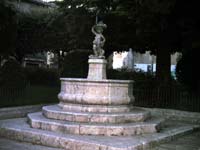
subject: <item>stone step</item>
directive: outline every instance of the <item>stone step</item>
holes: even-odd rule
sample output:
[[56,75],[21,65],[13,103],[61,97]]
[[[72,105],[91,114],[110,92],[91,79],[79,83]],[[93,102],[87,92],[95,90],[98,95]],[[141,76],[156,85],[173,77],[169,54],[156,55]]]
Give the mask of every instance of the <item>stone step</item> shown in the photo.
[[178,121],[172,123],[169,127],[169,124],[158,133],[140,135],[132,136],[125,136],[121,137],[115,136],[110,137],[108,136],[96,136],[76,135],[64,134],[56,132],[30,128],[30,127],[27,123],[27,118],[19,118],[17,119],[0,120],[0,137],[2,137],[20,141],[23,142],[29,142],[38,145],[42,145],[60,148],[68,150],[126,150],[146,150],[149,148],[155,149],[151,147],[161,143],[173,140],[178,137],[191,132],[200,127],[196,125],[186,124],[179,123]]
[[106,124],[86,123],[81,123],[65,121],[57,120],[53,119],[49,119],[43,116],[41,111],[36,113],[28,114],[29,124],[30,122],[31,127],[39,129],[54,131],[69,134],[91,135],[95,135],[116,136],[126,136],[143,134],[148,133],[153,133],[157,132],[160,128],[161,127],[161,123],[163,123],[164,119],[152,119],[145,122],[131,123],[111,124]]
[[66,111],[81,112],[91,112],[108,113],[116,113],[116,112],[118,113],[129,112],[133,110],[134,108],[131,104],[129,105],[113,105],[115,106],[111,105],[89,105],[77,104],[67,103],[63,103],[61,100],[59,104],[58,104],[62,109]]
[[81,122],[100,123],[116,123],[135,122],[142,122],[146,120],[146,119],[150,117],[150,113],[147,111],[140,109],[134,109],[133,112],[121,113],[97,113],[79,112],[71,112],[62,110],[58,105],[52,105],[50,106],[44,106],[42,110],[44,116],[51,119],[63,120],[68,121],[77,122]]

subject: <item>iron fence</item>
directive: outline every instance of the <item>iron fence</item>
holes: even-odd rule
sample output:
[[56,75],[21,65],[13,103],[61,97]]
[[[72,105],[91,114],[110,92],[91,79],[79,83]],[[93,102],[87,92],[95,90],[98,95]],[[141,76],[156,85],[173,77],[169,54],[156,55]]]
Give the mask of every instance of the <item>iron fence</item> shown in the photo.
[[0,87],[0,103],[8,103],[8,104],[13,102],[18,98],[26,94],[26,91],[27,87]]
[[133,93],[135,97],[135,101],[134,105],[138,106],[147,107],[167,108],[183,110],[190,111],[200,112],[200,95],[196,93],[189,92],[183,89],[175,87],[158,87],[154,88],[135,88],[133,91]]
[[[153,88],[147,87],[149,88],[134,88],[133,93],[135,97],[135,101],[134,105],[137,106],[148,107],[167,108],[183,110],[190,111],[200,112],[200,94],[196,94],[191,92],[189,92],[183,89],[174,87],[165,87]],[[32,88],[30,86],[26,86],[21,88],[9,87],[4,88],[0,87],[0,104],[10,104],[17,100],[19,97],[23,97],[27,95],[26,99],[46,99],[55,98],[58,96],[56,96],[58,92],[53,92],[54,89],[51,89],[51,91],[43,89],[39,89],[36,91]],[[43,90],[43,91],[41,94],[41,90]],[[42,96],[42,93],[43,93],[44,96]],[[53,93],[54,94],[49,94],[49,93]]]

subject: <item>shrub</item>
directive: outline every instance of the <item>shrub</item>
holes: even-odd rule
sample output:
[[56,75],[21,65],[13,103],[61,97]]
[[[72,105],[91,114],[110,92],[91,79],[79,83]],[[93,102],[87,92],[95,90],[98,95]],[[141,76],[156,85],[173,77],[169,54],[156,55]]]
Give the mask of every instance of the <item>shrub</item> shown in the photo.
[[138,88],[147,87],[154,87],[156,86],[155,77],[152,75],[151,74],[140,71],[136,72],[135,70],[135,72],[131,72],[126,70],[107,70],[107,75],[108,79],[112,79],[129,80],[133,80],[134,82],[134,86]]
[[11,59],[6,62],[5,63],[2,67],[0,71],[0,86],[7,87],[17,88],[18,87],[25,87],[27,83],[26,77],[24,73],[23,69],[19,63],[17,61],[13,60],[12,61]]
[[63,77],[82,78],[86,78],[88,73],[88,58],[91,53],[90,51],[73,51],[71,52],[65,57],[63,65],[63,69],[61,73],[61,76]]
[[27,79],[30,83],[32,85],[42,85],[51,86],[55,86],[59,84],[59,74],[57,70],[56,69],[42,68],[36,68],[26,67],[28,68],[24,68]]
[[197,91],[196,92],[200,91],[200,74],[198,70],[199,58],[199,54],[200,54],[198,49],[193,49],[191,50],[185,50],[182,55],[182,56],[179,60],[177,64],[176,71],[176,76],[179,82],[183,83],[187,88],[193,91]]

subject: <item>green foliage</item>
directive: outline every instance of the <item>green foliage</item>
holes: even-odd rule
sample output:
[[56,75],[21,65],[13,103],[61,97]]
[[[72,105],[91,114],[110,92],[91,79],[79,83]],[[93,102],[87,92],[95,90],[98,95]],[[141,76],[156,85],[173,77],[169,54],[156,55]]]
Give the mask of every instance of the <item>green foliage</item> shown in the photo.
[[132,72],[124,70],[119,70],[121,71],[115,70],[107,70],[107,75],[108,79],[114,79],[129,80],[133,80],[134,82],[134,87],[139,88],[146,88],[150,87],[152,88],[157,86],[155,85],[157,85],[155,80],[155,76],[152,75],[141,71],[136,72]]
[[[67,51],[78,49],[91,49],[93,37],[90,30],[95,21],[96,14],[98,14],[98,19],[103,20],[108,26],[107,30],[105,30],[105,36],[107,40],[105,44],[106,55],[108,56],[112,51],[121,50],[127,50],[130,46],[135,50],[142,52],[146,50],[150,50],[154,52],[171,50],[170,52],[179,51],[185,48],[195,48],[199,46],[199,13],[197,2],[193,1],[189,3],[181,0],[112,0],[78,0],[65,0],[62,2],[57,2],[61,7],[53,13],[49,14],[35,15],[31,16],[21,15],[18,19],[18,23],[17,42],[13,42],[15,39],[16,21],[15,12],[5,5],[4,0],[0,2],[0,17],[2,18],[0,24],[0,35],[3,47],[0,51],[0,55],[10,54],[15,44],[13,43],[17,43],[15,54],[18,60],[22,60],[23,56],[28,53],[32,53],[45,50],[45,51],[50,50],[58,54],[60,50]],[[160,64],[166,64],[161,62],[157,61]],[[160,60],[164,62],[165,60],[161,58]],[[166,67],[169,73],[169,67]]]
[[138,41],[138,47],[143,48],[148,48],[153,50],[157,49],[170,48],[168,49],[173,48],[174,45],[173,45],[176,41],[177,36],[175,18],[173,18],[172,13],[175,3],[175,1],[164,0],[162,1],[155,0],[147,1],[149,0],[146,0],[142,1],[138,1],[136,8],[137,13],[136,14],[136,29],[137,33],[136,34]]
[[5,57],[8,56],[13,53],[15,46],[16,38],[17,28],[16,30],[17,25],[17,21],[15,11],[9,6],[8,6],[4,0],[1,0],[0,3],[0,44],[0,55]]
[[199,49],[193,49],[191,50],[185,50],[178,62],[176,69],[176,76],[178,80],[191,90],[200,92],[200,76],[199,67],[197,67],[199,63],[199,58],[200,52],[199,54]]
[[3,66],[0,71],[0,86],[3,87],[8,87],[19,88],[17,87],[23,88],[27,85],[27,81],[23,71],[23,69],[19,63],[17,61],[13,60],[12,61],[11,59],[7,61]]
[[91,31],[92,21],[91,16],[88,11],[82,8],[68,8],[64,9],[62,13],[61,13],[53,19],[51,23],[48,24],[44,38],[45,41],[47,41],[45,47],[51,49],[54,51],[61,51],[59,50],[66,51],[66,52],[71,50],[78,49],[88,49],[93,46],[92,45],[92,35],[90,29]]
[[[78,1],[68,0],[64,0],[64,2],[60,4],[63,11],[69,15],[76,16],[81,15],[81,13],[74,14],[73,11],[79,12],[79,9],[89,13],[94,18],[97,13],[99,20],[103,19],[108,26],[108,28],[105,33],[105,37],[108,39],[105,46],[108,52],[111,51],[123,49],[127,49],[131,47],[139,51],[149,50],[164,49],[169,49],[173,51],[180,50],[182,40],[181,37],[182,31],[180,25],[184,25],[180,21],[184,19],[179,16],[179,10],[181,10],[178,6],[184,3],[177,0],[165,0],[161,1],[157,0],[122,0],[111,0],[107,1],[103,0],[94,0],[90,1],[84,0]],[[73,27],[74,29],[74,25],[80,27],[79,24],[74,24]],[[181,6],[182,7],[186,6],[185,5]]]
[[35,85],[50,86],[58,86],[59,84],[59,75],[58,70],[54,69],[42,68],[32,68],[26,67],[28,68],[24,68],[24,71],[27,79],[31,85]]
[[156,73],[157,79],[168,84],[170,80],[170,54],[177,51],[180,51],[184,48],[193,47],[199,44],[199,28],[198,30],[199,22],[199,11],[197,2],[193,1],[190,3],[179,0],[111,0],[107,1],[103,0],[93,0],[89,1],[85,0],[78,1],[70,0],[64,0],[63,7],[61,7],[65,9],[69,7],[76,11],[76,6],[79,6],[83,9],[90,12],[93,16],[98,15],[98,19],[105,21],[108,27],[104,34],[107,40],[105,44],[105,51],[107,56],[114,51],[126,50],[130,47],[137,51],[142,52],[150,50],[158,56],[157,61],[158,65]]
[[17,37],[17,41],[15,53],[16,58],[20,61],[22,60],[24,56],[28,54],[32,54],[46,50],[49,48],[45,49],[46,42],[47,44],[49,41],[44,42],[45,38],[45,35],[47,26],[53,16],[55,16],[50,13],[47,12],[45,13],[35,15],[31,14],[22,14],[22,13],[18,15]]
[[91,53],[91,51],[73,51],[71,52],[66,56],[64,61],[63,68],[61,75],[62,77],[66,77],[81,78],[86,78],[88,73],[88,58]]

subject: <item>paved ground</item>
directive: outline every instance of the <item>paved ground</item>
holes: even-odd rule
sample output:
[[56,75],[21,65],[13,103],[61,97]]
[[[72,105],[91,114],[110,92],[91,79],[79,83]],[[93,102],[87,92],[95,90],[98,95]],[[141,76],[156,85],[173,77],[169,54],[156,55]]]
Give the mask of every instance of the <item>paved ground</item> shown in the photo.
[[34,145],[30,143],[19,142],[6,139],[2,138],[0,138],[0,150],[61,150],[63,149],[53,148],[52,148],[44,146]]
[[[178,138],[178,139],[168,143],[162,144],[155,148],[152,149],[155,150],[200,150],[200,131],[199,131],[192,134]],[[0,139],[0,150],[61,150],[61,149],[45,147],[45,146],[34,145],[29,143],[23,143],[14,141],[1,138]]]
[[200,131],[199,131],[197,132],[196,132],[192,134],[178,138],[178,139],[168,143],[162,144],[154,149],[155,150],[200,150]]

